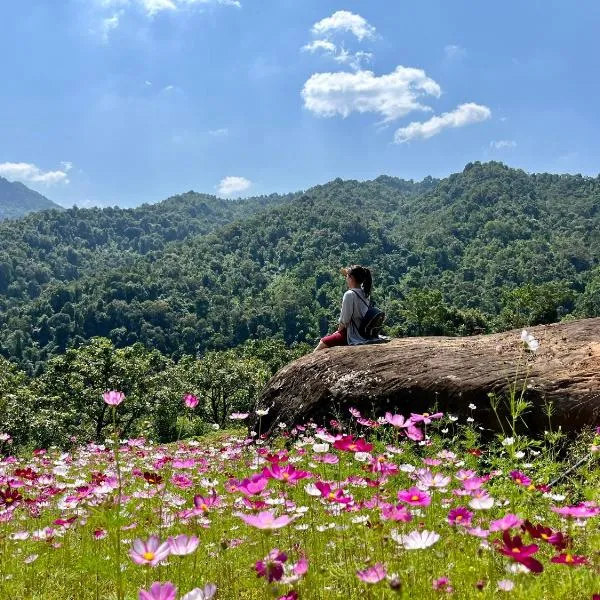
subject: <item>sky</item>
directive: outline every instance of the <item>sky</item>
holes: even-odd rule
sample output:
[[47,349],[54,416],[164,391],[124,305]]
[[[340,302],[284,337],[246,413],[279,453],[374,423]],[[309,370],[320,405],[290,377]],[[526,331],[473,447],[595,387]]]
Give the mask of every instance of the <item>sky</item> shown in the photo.
[[298,191],[338,178],[365,180],[384,174],[418,180],[426,176],[443,177],[463,169],[467,162],[497,160],[530,172],[580,173],[595,176],[600,172],[600,35],[600,3],[596,0],[512,0],[481,2],[471,0],[128,0],[0,0],[0,176],[22,182],[64,206],[133,206],[192,190],[228,198]]

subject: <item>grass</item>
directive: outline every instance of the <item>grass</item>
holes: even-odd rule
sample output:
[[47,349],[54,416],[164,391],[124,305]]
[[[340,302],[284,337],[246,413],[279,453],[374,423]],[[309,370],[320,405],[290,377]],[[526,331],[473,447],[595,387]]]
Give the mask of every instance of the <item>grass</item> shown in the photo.
[[[536,442],[524,437],[502,438],[480,443],[475,423],[460,423],[447,416],[426,425],[426,440],[414,441],[389,423],[362,427],[353,419],[344,430],[327,431],[310,426],[292,431],[268,444],[237,430],[216,432],[204,438],[161,447],[144,440],[120,441],[118,454],[123,488],[119,503],[114,447],[89,445],[67,454],[56,450],[2,459],[0,470],[0,598],[20,600],[62,600],[135,599],[154,582],[172,582],[179,590],[177,598],[210,582],[217,585],[217,599],[307,598],[431,598],[452,593],[459,598],[589,598],[600,592],[600,516],[565,519],[551,509],[585,503],[594,515],[600,496],[600,477],[595,449],[600,440],[591,431],[572,444],[556,433]],[[199,537],[199,547],[187,556],[169,556],[155,567],[136,564],[128,555],[135,540],[145,541],[153,534],[162,541],[179,534]],[[502,529],[481,537],[472,535],[475,525],[488,531],[491,522],[515,514],[508,536],[522,535],[522,545],[538,545],[534,557],[544,569],[537,575],[500,551],[505,545]],[[277,560],[268,566],[275,581],[257,575],[256,564],[275,548],[287,553],[284,577],[295,578],[290,568],[306,556],[309,571],[286,584],[278,582]],[[280,529],[262,530],[246,523],[241,516],[266,511],[293,519]],[[526,519],[569,537],[568,547],[561,549],[522,530]],[[464,479],[484,478],[481,487],[493,502],[491,509],[473,508],[473,493],[465,493]],[[400,543],[403,535],[427,530],[440,536],[431,547],[411,550]],[[398,492],[418,485],[430,501],[429,506],[413,506],[399,501]],[[365,453],[333,448],[335,439],[347,434],[373,445]],[[461,506],[473,515],[470,526],[448,523],[449,512]],[[581,457],[590,457],[550,489],[544,487]],[[556,564],[550,559],[562,555],[585,557],[584,565]],[[291,465],[287,480],[260,476],[265,468],[276,471]],[[243,481],[253,476],[261,492],[249,496]],[[376,583],[363,582],[356,573],[377,566],[377,571],[364,574]],[[318,482],[329,483],[333,494],[321,496]],[[396,516],[410,520],[389,520],[389,506],[399,506]],[[297,471],[309,474],[291,485]],[[341,502],[334,500],[336,489],[343,490]]]

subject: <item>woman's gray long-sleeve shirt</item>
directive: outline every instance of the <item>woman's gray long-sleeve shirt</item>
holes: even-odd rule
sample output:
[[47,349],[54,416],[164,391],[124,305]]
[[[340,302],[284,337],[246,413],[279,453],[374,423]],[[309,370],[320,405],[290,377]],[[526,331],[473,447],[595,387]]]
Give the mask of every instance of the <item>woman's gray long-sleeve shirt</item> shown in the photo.
[[368,300],[362,288],[353,288],[348,290],[344,293],[339,321],[339,323],[346,326],[347,334],[347,343],[350,345],[358,345],[367,343],[369,340],[361,336],[358,329],[362,320],[368,309]]

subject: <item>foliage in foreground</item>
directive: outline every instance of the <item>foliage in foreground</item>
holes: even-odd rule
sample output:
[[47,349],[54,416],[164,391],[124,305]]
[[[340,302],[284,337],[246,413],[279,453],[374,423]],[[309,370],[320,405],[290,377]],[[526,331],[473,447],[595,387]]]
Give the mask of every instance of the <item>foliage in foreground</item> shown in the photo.
[[[69,452],[41,451],[19,458],[7,456],[0,461],[0,597],[27,600],[107,599],[174,600],[196,600],[215,596],[220,599],[373,598],[432,598],[451,593],[460,598],[588,598],[600,591],[599,471],[597,467],[600,433],[586,436],[565,451],[556,435],[542,442],[504,436],[485,445],[478,442],[477,427],[442,415],[391,415],[374,422],[353,411],[354,420],[348,429],[333,421],[329,431],[309,424],[283,433],[269,444],[255,431],[248,437],[230,432],[162,447],[142,439],[113,440],[113,444],[89,444]],[[110,392],[103,398],[114,418],[128,406],[121,393]],[[549,486],[580,454],[589,458],[553,487]],[[557,458],[562,448],[565,463]]]

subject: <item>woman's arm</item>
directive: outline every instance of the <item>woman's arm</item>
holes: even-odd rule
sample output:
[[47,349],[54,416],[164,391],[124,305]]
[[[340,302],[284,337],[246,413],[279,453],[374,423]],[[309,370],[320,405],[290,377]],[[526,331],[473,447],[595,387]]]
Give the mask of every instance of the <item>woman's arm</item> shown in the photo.
[[346,329],[351,321],[353,313],[353,297],[354,293],[348,290],[343,297],[342,305],[339,320],[339,324],[338,331],[342,331]]

